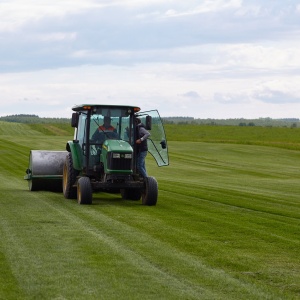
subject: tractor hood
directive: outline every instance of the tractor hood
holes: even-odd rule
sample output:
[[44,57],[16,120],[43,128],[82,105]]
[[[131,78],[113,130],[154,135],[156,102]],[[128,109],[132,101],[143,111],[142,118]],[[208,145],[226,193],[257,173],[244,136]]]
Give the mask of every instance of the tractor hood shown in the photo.
[[133,148],[131,147],[129,143],[123,140],[105,140],[102,147],[103,148],[108,152],[128,153],[132,153],[133,152]]
[[133,149],[127,141],[121,140],[106,140],[102,146],[102,151],[100,156],[100,160],[103,164],[104,168],[104,173],[109,174],[128,175],[133,173],[132,167],[132,163]]

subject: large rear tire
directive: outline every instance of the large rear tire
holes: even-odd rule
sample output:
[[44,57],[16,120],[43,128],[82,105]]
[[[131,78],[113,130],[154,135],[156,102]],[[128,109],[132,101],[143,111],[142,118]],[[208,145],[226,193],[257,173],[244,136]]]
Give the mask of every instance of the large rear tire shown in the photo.
[[146,177],[145,176],[144,181],[145,186],[143,191],[142,192],[142,203],[143,205],[152,206],[156,205],[158,196],[158,184],[155,178],[153,177]]
[[75,181],[76,183],[76,178],[79,173],[79,171],[78,171],[73,168],[73,164],[72,157],[71,153],[68,153],[63,167],[63,183],[62,181],[63,191],[64,197],[67,199],[76,199],[77,195],[76,187],[74,187]]
[[92,189],[90,181],[91,180],[87,177],[80,177],[77,183],[77,198],[78,204],[88,204],[88,205],[92,204]]

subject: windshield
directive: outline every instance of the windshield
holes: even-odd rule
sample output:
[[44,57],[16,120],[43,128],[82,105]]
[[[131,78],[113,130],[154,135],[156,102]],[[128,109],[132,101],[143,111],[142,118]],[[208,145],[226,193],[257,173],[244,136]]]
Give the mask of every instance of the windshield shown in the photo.
[[[98,110],[96,111],[88,117],[88,113],[82,111],[79,115],[79,121],[78,126],[76,130],[74,139],[78,140],[78,142],[82,150],[83,157],[89,154],[89,158],[88,163],[90,168],[99,163],[101,148],[104,142],[109,139],[120,140],[125,140],[131,144],[133,137],[131,138],[133,131],[130,127],[130,122],[131,118],[130,115],[124,113],[120,108],[115,110],[112,109],[108,110]],[[87,137],[89,141],[89,147],[87,147]],[[88,131],[89,126],[89,136],[85,137]],[[84,160],[83,163],[85,165],[87,160]],[[88,120],[91,122],[88,125]]]
[[99,143],[103,143],[105,139],[121,139],[129,142],[129,138],[130,116],[111,116],[111,117],[100,114],[95,114],[91,116],[90,127],[90,140]]

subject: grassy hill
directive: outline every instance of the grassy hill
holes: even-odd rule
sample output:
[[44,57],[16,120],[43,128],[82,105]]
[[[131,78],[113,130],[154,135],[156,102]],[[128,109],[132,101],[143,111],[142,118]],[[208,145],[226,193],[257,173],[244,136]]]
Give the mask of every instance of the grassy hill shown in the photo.
[[74,128],[71,127],[69,123],[48,123],[44,124],[38,123],[37,124],[33,123],[31,124],[11,122],[0,121],[0,136],[3,135],[14,136],[18,135],[35,136],[39,135],[40,136],[65,136],[74,134]]
[[121,200],[119,194],[98,193],[94,195],[93,206],[80,206],[74,201],[64,199],[62,194],[43,191],[29,192],[23,177],[28,164],[29,149],[63,149],[67,140],[72,138],[74,132],[60,127],[27,126],[11,123],[7,126],[0,121],[0,206],[0,299],[192,299],[300,299],[300,268],[299,245],[300,211],[299,134],[298,130],[287,128],[283,131],[258,131],[253,127],[237,127],[240,131],[229,126],[166,126],[168,136],[171,166],[158,168],[149,155],[147,159],[148,172],[157,178],[159,185],[159,199],[156,207],[143,207],[140,202]]
[[165,127],[167,134],[168,141],[187,141],[202,142],[225,143],[245,144],[254,145],[259,145],[279,147],[283,148],[300,150],[300,128],[274,127],[251,127],[229,126],[190,125],[181,125],[171,124],[173,125],[166,124]]
[[[291,149],[300,150],[300,128],[278,127],[260,127],[256,126],[252,127],[234,126],[215,126],[203,125],[181,124],[166,124],[165,128],[167,135],[168,141],[180,141],[185,142],[189,141],[198,142],[227,143],[241,144],[258,145],[271,146]],[[0,135],[13,136],[19,135],[24,136],[69,136],[73,138],[74,130],[70,125],[70,123],[31,123],[27,124],[21,123],[16,123],[0,121]]]

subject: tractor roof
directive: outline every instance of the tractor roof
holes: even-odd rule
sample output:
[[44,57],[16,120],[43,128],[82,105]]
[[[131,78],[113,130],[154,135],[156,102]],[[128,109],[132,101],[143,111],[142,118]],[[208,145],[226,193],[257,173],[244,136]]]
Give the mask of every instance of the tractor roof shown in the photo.
[[80,104],[82,105],[77,105],[72,107],[72,110],[75,111],[83,111],[87,110],[103,108],[120,109],[131,109],[135,112],[141,111],[140,110],[140,108],[136,106],[126,105],[118,105],[100,104]]

